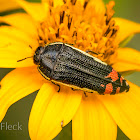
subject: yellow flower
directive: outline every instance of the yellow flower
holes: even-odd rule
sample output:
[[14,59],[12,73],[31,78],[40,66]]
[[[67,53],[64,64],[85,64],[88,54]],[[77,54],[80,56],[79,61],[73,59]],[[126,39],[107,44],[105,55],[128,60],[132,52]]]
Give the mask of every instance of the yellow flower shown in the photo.
[[61,90],[59,94],[57,91],[58,87],[44,79],[37,70],[37,66],[33,62],[33,57],[19,62],[17,61],[27,57],[33,56],[36,49],[39,45],[43,45],[47,43],[60,41],[66,43],[73,44],[73,46],[85,51],[89,49],[99,54],[97,57],[111,65],[119,72],[134,71],[140,71],[140,52],[130,48],[119,48],[119,44],[128,37],[140,31],[140,24],[119,18],[112,18],[114,13],[113,9],[114,3],[113,1],[108,4],[106,10],[102,0],[93,0],[89,1],[85,0],[42,0],[42,3],[31,3],[21,0],[15,0],[14,2],[21,6],[27,13],[17,13],[0,17],[0,21],[9,24],[10,26],[4,25],[0,27],[0,67],[9,68],[16,68],[2,79],[0,93],[0,120],[3,119],[8,109],[12,104],[31,93],[39,89],[40,89],[34,102],[29,119],[29,132],[31,140],[46,140],[53,139],[62,129],[62,127],[68,124],[72,119],[72,134],[73,140],[99,140],[115,140],[117,133],[117,125],[130,139],[139,140],[140,138],[140,93],[139,95],[140,88],[129,81],[130,88],[130,92],[109,96],[111,95],[99,95],[88,93],[88,97],[85,97],[82,91],[73,91],[69,88],[65,86],[61,86]]

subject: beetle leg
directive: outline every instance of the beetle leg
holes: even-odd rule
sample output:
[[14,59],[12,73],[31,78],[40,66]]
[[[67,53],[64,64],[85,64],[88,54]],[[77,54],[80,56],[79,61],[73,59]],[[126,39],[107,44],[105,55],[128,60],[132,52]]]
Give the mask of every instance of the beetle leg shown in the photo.
[[59,87],[59,88],[57,92],[60,92],[60,85],[55,83],[51,81],[51,82]]
[[88,96],[84,90],[84,93],[85,97],[89,97]]
[[86,50],[86,53],[90,53],[88,52],[98,55],[98,53],[96,53],[90,50]]
[[[86,50],[86,53],[91,53],[97,55],[99,54],[90,50]],[[98,53],[101,54],[105,54],[103,53]]]
[[79,89],[70,88],[74,91],[78,90]]
[[73,45],[75,44],[69,43],[66,44],[74,46]]

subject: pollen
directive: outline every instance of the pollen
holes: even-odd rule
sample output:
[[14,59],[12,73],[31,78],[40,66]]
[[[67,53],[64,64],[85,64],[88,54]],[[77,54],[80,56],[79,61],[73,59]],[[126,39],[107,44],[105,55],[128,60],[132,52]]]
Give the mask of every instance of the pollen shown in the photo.
[[90,1],[84,1],[84,3],[81,3],[81,2],[77,0],[73,0],[69,1],[69,0],[64,1],[63,0],[64,4],[56,6],[54,6],[53,1],[49,0],[49,13],[43,22],[39,23],[38,29],[39,39],[39,44],[43,46],[50,43],[55,42],[63,42],[74,46],[75,47],[84,51],[89,50],[95,52],[96,58],[97,57],[103,61],[108,63],[110,65],[114,63],[115,59],[110,59],[113,57],[115,58],[117,54],[116,53],[116,49],[118,48],[118,44],[116,40],[115,39],[119,28],[115,23],[115,22],[112,18],[114,14],[114,12],[113,8],[115,4],[114,1],[109,2],[106,6],[106,10],[104,11],[98,12],[94,5],[92,5]]

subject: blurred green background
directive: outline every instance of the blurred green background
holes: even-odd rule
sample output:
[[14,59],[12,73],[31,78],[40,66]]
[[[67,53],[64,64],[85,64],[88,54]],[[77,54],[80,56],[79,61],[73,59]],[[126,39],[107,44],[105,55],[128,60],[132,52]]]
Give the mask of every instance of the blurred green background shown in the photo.
[[[37,92],[34,93],[22,99],[11,106],[8,111],[5,117],[2,122],[4,123],[6,122],[9,124],[16,124],[19,122],[22,126],[22,131],[12,131],[0,130],[0,140],[30,140],[28,132],[28,120],[32,105],[34,100],[37,93]],[[140,23],[140,1],[138,0],[115,0],[116,4],[115,8],[115,16],[125,18]],[[72,139],[71,132],[71,123],[69,123],[61,132],[55,139],[56,140],[70,140]],[[130,47],[134,48],[140,51],[140,34],[138,34],[133,37],[133,38],[128,44],[127,46]],[[138,72],[134,72],[134,73],[128,76],[125,76],[125,78],[136,84],[140,86],[140,73]],[[117,140],[129,140],[129,137],[128,139],[118,127],[118,133]],[[0,69],[0,79],[2,79],[6,74],[12,70],[13,69]],[[27,1],[39,2],[39,0],[29,0]],[[105,4],[106,3],[110,0],[104,0]]]

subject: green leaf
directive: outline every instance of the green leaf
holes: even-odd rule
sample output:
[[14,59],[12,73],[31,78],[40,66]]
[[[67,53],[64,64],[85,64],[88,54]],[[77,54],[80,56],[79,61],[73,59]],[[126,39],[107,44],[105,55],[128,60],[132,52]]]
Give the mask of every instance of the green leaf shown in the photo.
[[52,140],[72,140],[72,121],[64,127],[63,128],[61,132],[56,136],[57,137]]
[[118,126],[117,133],[117,140],[130,140],[121,130]]

